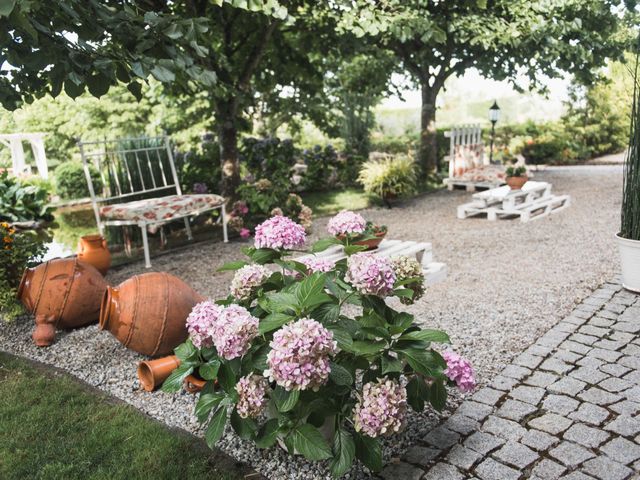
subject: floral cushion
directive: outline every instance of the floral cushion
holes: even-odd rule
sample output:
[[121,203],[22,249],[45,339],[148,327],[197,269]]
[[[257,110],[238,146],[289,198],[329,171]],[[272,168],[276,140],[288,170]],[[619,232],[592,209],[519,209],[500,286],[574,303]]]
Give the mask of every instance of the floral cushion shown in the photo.
[[168,221],[175,217],[179,217],[200,210],[217,207],[224,203],[224,198],[218,195],[212,194],[192,194],[188,195],[175,195],[141,200],[125,203],[102,206],[100,212],[101,216],[111,220],[144,221],[152,223],[157,222]]

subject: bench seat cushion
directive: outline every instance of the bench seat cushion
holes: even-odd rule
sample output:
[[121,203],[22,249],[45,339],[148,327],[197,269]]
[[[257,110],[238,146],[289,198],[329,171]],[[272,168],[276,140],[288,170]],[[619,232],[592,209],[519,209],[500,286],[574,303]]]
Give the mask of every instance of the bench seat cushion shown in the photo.
[[151,223],[169,221],[174,218],[184,216],[190,213],[220,206],[224,203],[224,198],[218,195],[212,194],[189,194],[187,195],[175,195],[134,201],[126,203],[122,203],[102,206],[100,209],[100,215],[104,218],[110,220],[120,220],[137,222],[142,221]]

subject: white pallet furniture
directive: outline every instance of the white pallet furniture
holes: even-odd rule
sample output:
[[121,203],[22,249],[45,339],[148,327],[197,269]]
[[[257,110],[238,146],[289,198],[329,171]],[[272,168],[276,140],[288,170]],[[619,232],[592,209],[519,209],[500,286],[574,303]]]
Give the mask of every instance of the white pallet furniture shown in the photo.
[[[431,243],[425,242],[420,242],[384,239],[380,244],[378,248],[370,251],[373,254],[390,258],[401,256],[415,256],[416,260],[422,264],[426,285],[432,285],[438,283],[446,279],[447,272],[447,268],[446,264],[433,261],[432,247]],[[336,261],[346,257],[343,247],[339,245],[327,249],[314,255],[306,255],[296,258],[295,260],[312,257],[323,258]]]
[[[164,241],[163,225],[173,220],[182,220],[189,240],[193,240],[189,218],[215,210],[220,210],[224,243],[228,242],[227,223],[224,198],[214,194],[184,195],[182,192],[168,136],[160,136],[86,142],[78,141],[79,148],[96,221],[99,231],[103,236],[105,226],[138,226],[141,230],[146,268],[150,268],[151,264],[147,230],[154,232],[161,228],[161,236]],[[94,184],[90,169],[94,169],[100,176],[100,185]]]
[[552,195],[551,190],[551,184],[546,182],[527,181],[521,190],[511,190],[509,186],[505,186],[474,194],[472,202],[458,206],[457,213],[458,218],[462,219],[485,213],[489,221],[494,221],[500,218],[507,218],[519,216],[522,223],[556,213],[570,205],[570,195]]

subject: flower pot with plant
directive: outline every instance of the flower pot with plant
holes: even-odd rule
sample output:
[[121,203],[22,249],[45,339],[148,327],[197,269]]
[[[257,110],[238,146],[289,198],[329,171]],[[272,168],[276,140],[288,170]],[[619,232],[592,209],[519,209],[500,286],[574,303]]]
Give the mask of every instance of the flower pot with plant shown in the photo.
[[505,180],[512,190],[518,190],[522,188],[524,184],[528,181],[527,171],[524,166],[509,166],[506,170],[506,178]]
[[[412,299],[422,293],[422,278],[416,270],[416,260],[393,260],[366,252],[363,245],[348,245],[345,249],[347,257],[334,263],[302,264],[289,256],[305,248],[305,228],[287,217],[275,216],[256,227],[254,246],[243,250],[250,261],[233,261],[220,269],[236,271],[228,296],[215,302],[207,300],[196,305],[187,319],[189,338],[174,350],[181,364],[162,385],[164,391],[179,391],[184,379],[196,372],[205,382],[195,408],[197,419],[206,424],[205,439],[211,447],[223,437],[227,420],[241,438],[253,441],[258,448],[268,448],[281,442],[289,453],[299,453],[311,461],[328,460],[328,468],[334,477],[344,476],[356,458],[374,472],[383,468],[381,438],[395,435],[405,427],[409,407],[420,413],[429,405],[439,411],[446,406],[448,386],[468,392],[476,386],[470,363],[446,347],[451,341],[445,332],[423,328],[420,321],[407,312],[398,311],[385,303],[388,297]],[[311,254],[342,243],[329,228],[331,236],[313,243]],[[363,232],[366,224],[357,222],[356,228]],[[331,432],[329,441],[324,435]]]
[[343,210],[330,220],[328,226],[328,231],[333,235],[346,247],[353,245],[364,246],[368,250],[372,250],[378,247],[386,235],[388,230],[385,225],[377,225],[370,221],[366,221],[360,214],[347,210]]
[[640,92],[638,72],[638,61],[636,61],[634,99],[631,118],[631,132],[628,152],[626,156],[624,166],[623,195],[621,211],[621,226],[620,231],[616,236],[619,248],[621,264],[623,286],[629,290],[640,293]]

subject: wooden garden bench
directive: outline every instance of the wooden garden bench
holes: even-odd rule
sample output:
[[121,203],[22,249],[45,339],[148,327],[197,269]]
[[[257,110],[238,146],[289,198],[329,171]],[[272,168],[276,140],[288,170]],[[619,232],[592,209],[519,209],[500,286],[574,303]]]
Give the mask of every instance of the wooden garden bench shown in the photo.
[[[170,221],[183,219],[189,241],[193,238],[188,218],[210,211],[220,210],[224,242],[228,242],[225,205],[225,198],[215,194],[183,194],[180,185],[168,136],[90,142],[78,142],[96,221],[99,230],[102,235],[106,226],[137,226],[141,229],[146,269],[151,267],[147,230],[153,233]],[[90,170],[90,165],[99,173],[101,185],[94,185]],[[100,187],[101,193],[97,195],[96,188]]]

